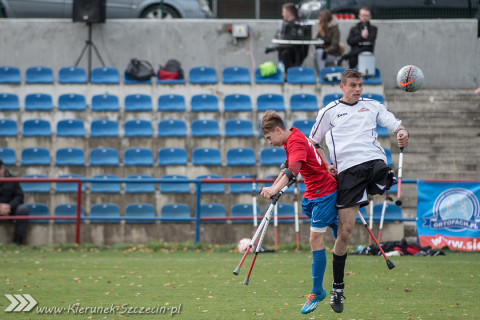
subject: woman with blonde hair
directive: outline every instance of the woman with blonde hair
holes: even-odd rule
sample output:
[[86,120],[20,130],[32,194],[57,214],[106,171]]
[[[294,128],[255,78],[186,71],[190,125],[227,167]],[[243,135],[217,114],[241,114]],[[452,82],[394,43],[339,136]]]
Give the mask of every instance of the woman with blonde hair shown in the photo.
[[342,54],[344,50],[344,46],[339,41],[340,37],[340,33],[338,25],[338,21],[332,14],[330,10],[323,10],[319,12],[318,23],[318,29],[317,38],[320,38],[325,42],[321,45],[316,45],[315,62],[318,72],[326,66],[335,65],[337,60]]

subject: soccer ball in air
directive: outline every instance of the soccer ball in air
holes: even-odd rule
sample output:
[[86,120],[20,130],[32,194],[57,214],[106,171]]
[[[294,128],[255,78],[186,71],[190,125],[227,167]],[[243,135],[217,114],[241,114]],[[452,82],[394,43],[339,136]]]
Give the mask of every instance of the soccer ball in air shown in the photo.
[[[247,238],[242,238],[238,243],[237,248],[240,253],[245,253],[250,243],[251,239]],[[250,253],[253,253],[254,251],[254,247],[250,248]]]
[[422,88],[424,81],[424,75],[421,69],[415,66],[411,65],[407,65],[400,69],[397,74],[397,84],[400,89],[407,92],[414,92]]

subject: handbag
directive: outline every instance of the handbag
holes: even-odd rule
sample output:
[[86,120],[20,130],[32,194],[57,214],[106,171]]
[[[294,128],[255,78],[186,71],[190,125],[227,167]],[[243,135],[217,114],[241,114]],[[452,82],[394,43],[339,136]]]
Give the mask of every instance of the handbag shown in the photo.
[[144,60],[140,60],[133,58],[127,67],[126,72],[127,76],[134,80],[143,81],[149,80],[151,77],[155,76],[154,68],[152,66],[149,62]]

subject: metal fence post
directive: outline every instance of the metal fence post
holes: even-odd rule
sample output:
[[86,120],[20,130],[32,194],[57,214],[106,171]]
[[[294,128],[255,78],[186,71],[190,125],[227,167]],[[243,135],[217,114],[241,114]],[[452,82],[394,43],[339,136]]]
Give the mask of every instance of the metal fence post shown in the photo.
[[196,219],[195,238],[195,243],[198,243],[200,239],[200,222],[201,224],[200,217],[200,213],[201,193],[201,180],[199,180],[195,183],[196,195]]

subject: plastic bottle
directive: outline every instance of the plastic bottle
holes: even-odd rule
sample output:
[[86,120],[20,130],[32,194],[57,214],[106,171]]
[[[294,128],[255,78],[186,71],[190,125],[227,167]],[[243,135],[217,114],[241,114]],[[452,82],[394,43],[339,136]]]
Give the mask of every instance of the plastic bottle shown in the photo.
[[285,67],[283,61],[279,61],[278,65],[277,66],[278,71],[280,71],[283,75],[285,72]]

